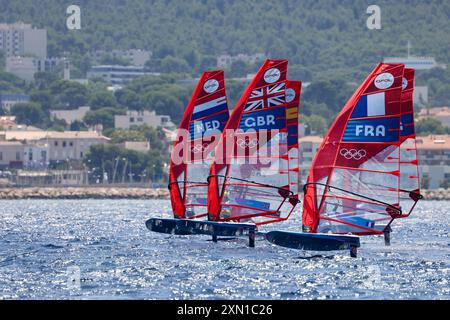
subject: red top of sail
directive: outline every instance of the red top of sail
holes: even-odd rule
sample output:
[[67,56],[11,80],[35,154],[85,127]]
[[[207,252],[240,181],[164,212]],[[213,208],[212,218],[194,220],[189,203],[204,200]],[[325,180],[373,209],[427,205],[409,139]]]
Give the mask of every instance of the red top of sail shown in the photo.
[[329,130],[313,161],[305,188],[303,211],[303,226],[306,231],[363,234],[381,233],[395,218],[401,215],[400,201],[401,173],[400,158],[402,103],[402,83],[404,83],[404,65],[380,63],[372,72],[349,100]]

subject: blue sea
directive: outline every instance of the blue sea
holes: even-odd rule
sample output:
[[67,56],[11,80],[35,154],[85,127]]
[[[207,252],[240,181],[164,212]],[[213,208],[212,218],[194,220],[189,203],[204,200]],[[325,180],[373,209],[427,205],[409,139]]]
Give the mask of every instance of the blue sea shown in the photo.
[[[358,259],[350,258],[347,251],[322,253],[304,252],[275,246],[259,238],[255,248],[248,248],[246,238],[214,243],[206,236],[174,236],[152,233],[145,228],[145,221],[151,217],[170,217],[170,201],[157,200],[1,200],[0,205],[0,299],[393,299],[450,299],[450,202],[422,201],[411,217],[393,222],[392,246],[386,248],[382,236],[363,237]],[[271,226],[266,229],[300,230],[300,216],[298,212],[293,220]]]

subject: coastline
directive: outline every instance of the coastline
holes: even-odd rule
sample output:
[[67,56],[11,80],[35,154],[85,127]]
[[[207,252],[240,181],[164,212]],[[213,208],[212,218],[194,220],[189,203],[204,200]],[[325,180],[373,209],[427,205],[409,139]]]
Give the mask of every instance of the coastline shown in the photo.
[[105,187],[26,187],[22,188],[12,187],[0,188],[0,200],[27,199],[169,199],[169,191],[165,188],[124,187]]
[[[167,188],[133,187],[102,186],[74,187],[62,186],[64,187],[0,187],[0,200],[27,199],[169,199],[169,192]],[[425,200],[450,200],[450,189],[445,189],[441,188],[432,190],[420,190]]]

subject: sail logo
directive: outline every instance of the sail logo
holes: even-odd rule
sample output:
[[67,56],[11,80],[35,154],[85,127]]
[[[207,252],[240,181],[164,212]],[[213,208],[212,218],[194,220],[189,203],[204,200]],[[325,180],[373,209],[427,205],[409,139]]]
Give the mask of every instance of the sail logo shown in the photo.
[[362,134],[366,137],[384,137],[386,134],[386,128],[382,125],[375,126],[369,125],[357,125],[356,128],[356,136],[360,136]]
[[368,119],[356,120],[350,120],[347,125],[344,132],[343,141],[348,142],[389,142],[398,141],[400,128],[399,127],[400,120],[399,117],[391,117],[387,118]]
[[219,83],[218,81],[214,79],[209,79],[211,80],[206,81],[203,87],[203,88],[206,93],[212,93],[216,91],[219,87]]
[[375,87],[382,90],[390,88],[393,85],[394,81],[394,76],[390,73],[381,73],[375,78],[374,83]]
[[295,99],[296,95],[295,90],[291,88],[290,88],[285,91],[285,99],[287,103],[291,102]]
[[275,68],[270,68],[272,69],[268,69],[264,74],[264,80],[265,82],[270,84],[276,82],[280,79],[281,75],[281,73],[279,69]]
[[403,76],[402,83],[402,90],[405,90],[407,88],[408,84],[408,80],[404,77]]
[[206,131],[215,130],[220,128],[220,122],[216,120],[211,120],[213,121],[199,121],[194,123],[196,133],[202,133]]
[[348,160],[353,159],[358,161],[359,160],[366,157],[367,153],[367,151],[363,149],[358,150],[354,149],[350,149],[342,148],[340,151],[340,155],[344,157],[344,158]]
[[249,117],[244,120],[244,125],[249,128],[259,127],[266,126],[275,125],[275,116],[273,115],[267,115],[265,116]]
[[252,129],[256,130],[267,129],[281,129],[286,125],[285,120],[285,108],[277,108],[275,109],[267,109],[262,111],[243,114],[242,118],[240,122],[240,129],[245,130]]

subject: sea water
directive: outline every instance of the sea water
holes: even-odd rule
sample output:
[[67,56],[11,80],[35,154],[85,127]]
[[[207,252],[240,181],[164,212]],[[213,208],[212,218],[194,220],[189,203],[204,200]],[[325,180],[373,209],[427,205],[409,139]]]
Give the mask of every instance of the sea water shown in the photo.
[[[261,239],[257,239],[256,248],[248,248],[246,238],[213,243],[208,236],[175,236],[153,233],[146,229],[145,222],[150,217],[170,217],[170,201],[162,200],[1,200],[0,205],[0,299],[280,299],[450,299],[450,202],[421,201],[411,217],[393,222],[392,246],[385,247],[381,236],[362,237],[358,258],[354,259],[345,251],[319,253],[304,252],[275,246]],[[292,220],[270,226],[263,230],[280,229],[294,231],[300,231],[300,217],[298,212]]]

